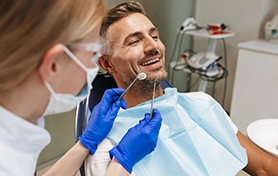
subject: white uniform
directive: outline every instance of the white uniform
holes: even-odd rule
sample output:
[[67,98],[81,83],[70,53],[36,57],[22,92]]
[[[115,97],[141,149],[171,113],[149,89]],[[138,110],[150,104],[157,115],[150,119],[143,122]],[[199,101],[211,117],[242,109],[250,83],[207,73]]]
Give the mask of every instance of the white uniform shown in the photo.
[[35,170],[38,157],[41,152],[44,148],[50,141],[50,135],[44,128],[44,118],[40,118],[37,123],[37,125],[31,123],[21,118],[4,108],[5,107],[0,106],[0,176],[30,176],[34,175]]

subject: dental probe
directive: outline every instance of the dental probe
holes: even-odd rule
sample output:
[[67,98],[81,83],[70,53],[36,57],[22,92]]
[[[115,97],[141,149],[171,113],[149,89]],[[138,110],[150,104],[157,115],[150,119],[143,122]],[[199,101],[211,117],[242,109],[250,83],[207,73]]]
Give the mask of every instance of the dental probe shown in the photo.
[[136,77],[133,81],[125,90],[120,96],[118,99],[119,100],[122,98],[131,87],[135,82],[135,81],[139,79],[140,80],[144,80],[146,78],[146,74],[143,72],[139,73],[138,73]]
[[156,83],[154,83],[153,93],[152,98],[151,106],[150,113],[150,118],[152,118],[153,107],[154,103],[154,99],[156,86]]

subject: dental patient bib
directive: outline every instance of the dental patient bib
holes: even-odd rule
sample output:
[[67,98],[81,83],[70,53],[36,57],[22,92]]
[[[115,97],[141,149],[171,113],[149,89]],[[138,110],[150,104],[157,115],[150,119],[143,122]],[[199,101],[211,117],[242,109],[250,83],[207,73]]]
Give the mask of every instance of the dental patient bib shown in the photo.
[[[247,163],[247,158],[245,149],[241,147],[236,136],[237,128],[233,129],[232,125],[234,125],[230,120],[226,113],[218,103],[208,95],[200,92],[192,93],[179,93],[173,88],[167,88],[164,95],[155,99],[154,105],[160,112],[163,118],[162,125],[159,135],[157,146],[154,151],[135,164],[133,170],[136,176],[202,176],[235,176]],[[113,127],[107,138],[115,145],[120,141],[128,129],[136,125],[146,112],[149,112],[151,101],[148,101],[126,110],[121,109],[118,114]]]

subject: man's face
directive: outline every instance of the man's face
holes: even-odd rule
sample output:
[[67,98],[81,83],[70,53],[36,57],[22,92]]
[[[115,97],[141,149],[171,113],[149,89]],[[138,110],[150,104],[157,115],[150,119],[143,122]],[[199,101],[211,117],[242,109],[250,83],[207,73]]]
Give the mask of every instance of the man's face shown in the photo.
[[165,64],[165,48],[159,37],[159,33],[157,29],[147,17],[142,14],[138,13],[134,13],[125,17],[111,25],[108,29],[107,33],[111,46],[112,55],[110,56],[110,60],[113,65],[115,70],[114,77],[121,79],[128,85],[133,81],[138,73],[143,72],[147,74],[146,82],[159,82],[165,79],[167,75],[164,64]]

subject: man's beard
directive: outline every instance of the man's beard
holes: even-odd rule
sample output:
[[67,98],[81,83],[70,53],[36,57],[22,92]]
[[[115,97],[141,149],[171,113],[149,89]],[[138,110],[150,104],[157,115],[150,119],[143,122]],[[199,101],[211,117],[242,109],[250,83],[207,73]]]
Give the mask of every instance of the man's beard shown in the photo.
[[[152,93],[154,87],[154,83],[159,84],[167,78],[167,73],[165,70],[165,68],[161,68],[155,73],[154,73],[147,75],[146,79],[142,80],[137,80],[130,89],[129,92],[133,92],[131,93],[135,95],[139,95],[141,96],[147,94]],[[125,77],[124,81],[126,84],[126,86],[128,86],[134,81],[135,77]]]

